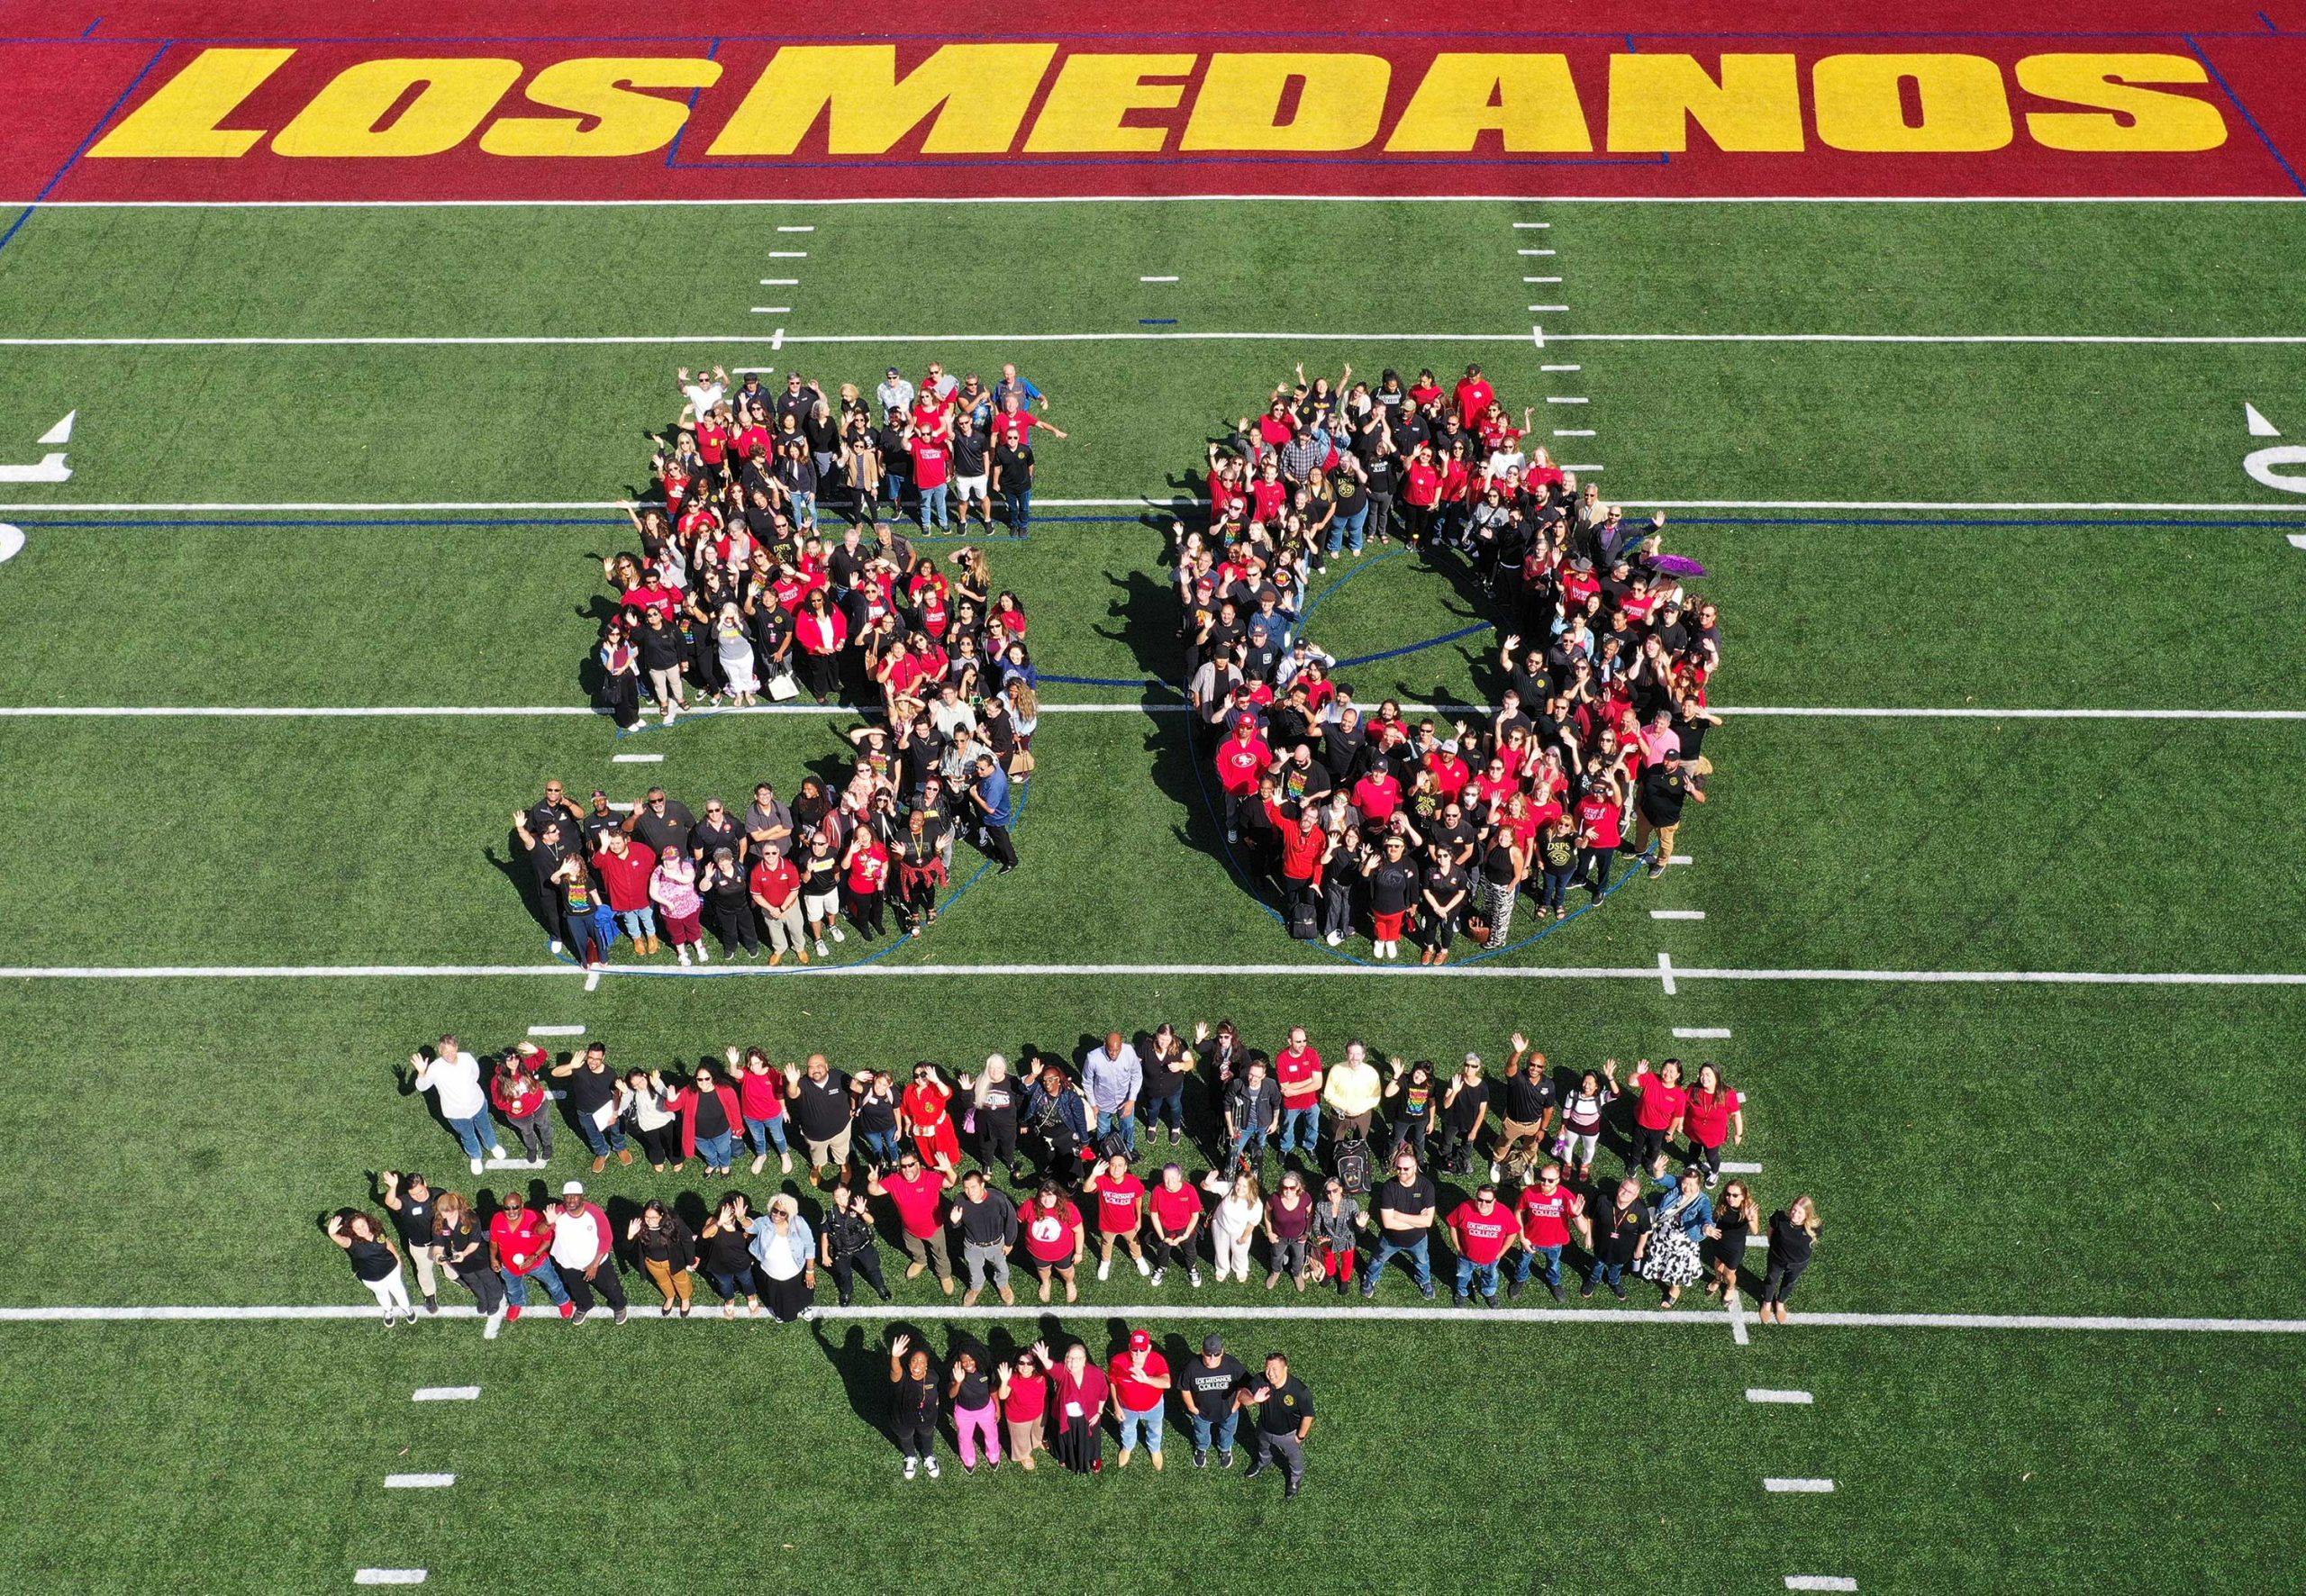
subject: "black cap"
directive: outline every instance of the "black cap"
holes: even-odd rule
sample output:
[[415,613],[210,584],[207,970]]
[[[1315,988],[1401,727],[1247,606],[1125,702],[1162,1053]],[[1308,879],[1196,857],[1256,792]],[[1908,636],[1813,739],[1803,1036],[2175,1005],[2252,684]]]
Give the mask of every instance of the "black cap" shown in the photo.
[[1215,1356],[1222,1355],[1225,1349],[1223,1339],[1219,1334],[1213,1332],[1205,1336],[1202,1344],[1203,1355],[1209,1356]]

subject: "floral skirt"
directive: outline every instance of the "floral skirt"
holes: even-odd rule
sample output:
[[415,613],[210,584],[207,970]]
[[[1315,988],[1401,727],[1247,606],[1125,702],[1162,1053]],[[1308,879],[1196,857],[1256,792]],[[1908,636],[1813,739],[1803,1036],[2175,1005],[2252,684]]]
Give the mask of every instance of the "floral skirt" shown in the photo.
[[1693,1283],[1702,1271],[1699,1246],[1678,1228],[1670,1227],[1652,1232],[1648,1248],[1638,1271],[1641,1277],[1665,1287],[1682,1287]]

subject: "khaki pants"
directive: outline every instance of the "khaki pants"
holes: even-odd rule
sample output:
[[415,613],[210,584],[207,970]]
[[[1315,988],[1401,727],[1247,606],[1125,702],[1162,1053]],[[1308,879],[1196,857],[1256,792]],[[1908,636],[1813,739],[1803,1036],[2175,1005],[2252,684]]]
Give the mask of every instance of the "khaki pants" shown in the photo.
[[760,915],[767,926],[772,952],[780,954],[803,951],[805,930],[798,895],[781,911],[760,909]]
[[667,1260],[652,1259],[644,1256],[641,1261],[646,1273],[663,1295],[666,1305],[678,1304],[685,1308],[692,1301],[692,1276],[686,1269],[675,1270]]
[[1654,829],[1645,816],[1637,815],[1635,848],[1637,853],[1646,852],[1650,837],[1654,834],[1657,842],[1657,855],[1652,867],[1662,868],[1670,861],[1680,823]]
[[903,1245],[910,1259],[916,1264],[932,1266],[940,1283],[951,1282],[953,1275],[948,1240],[941,1229],[929,1238],[917,1237],[908,1232],[903,1236]]
[[1003,1422],[1010,1456],[1015,1460],[1030,1459],[1035,1451],[1046,1450],[1044,1437],[1045,1418],[1037,1418],[1023,1421],[1011,1419]]
[[830,1140],[821,1141],[804,1138],[813,1166],[820,1168],[829,1165],[846,1165],[849,1156],[852,1131],[845,1128],[839,1135]]
[[1503,1119],[1496,1154],[1498,1162],[1509,1171],[1516,1170],[1525,1162],[1533,1158],[1540,1149],[1539,1139],[1542,1134],[1542,1122],[1528,1122]]

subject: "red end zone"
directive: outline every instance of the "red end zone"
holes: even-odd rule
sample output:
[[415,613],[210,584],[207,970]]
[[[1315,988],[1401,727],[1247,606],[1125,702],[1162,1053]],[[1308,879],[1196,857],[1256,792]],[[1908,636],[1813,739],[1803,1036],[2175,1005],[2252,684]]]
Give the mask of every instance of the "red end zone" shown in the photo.
[[732,37],[728,14],[663,9],[640,19],[584,3],[556,7],[509,38],[501,19],[436,9],[422,36],[316,38],[308,14],[250,0],[227,7],[105,6],[102,20],[48,13],[55,34],[0,43],[12,130],[0,145],[0,195],[10,200],[804,199],[1203,194],[1630,196],[2301,196],[2306,177],[2306,0],[2182,7],[2141,0],[2074,32],[2039,5],[1942,5],[1891,32],[1865,29],[1848,6],[1677,8],[1663,33],[1630,5],[1602,6],[1572,34],[1500,32],[1487,9],[1445,2],[1419,31],[1336,32],[1335,14],[1289,4],[1266,8],[1253,34],[1208,0],[1188,0],[1169,32],[1137,34],[1047,26],[1040,6],[998,5],[976,36],[959,32],[948,9],[903,5],[883,35]]

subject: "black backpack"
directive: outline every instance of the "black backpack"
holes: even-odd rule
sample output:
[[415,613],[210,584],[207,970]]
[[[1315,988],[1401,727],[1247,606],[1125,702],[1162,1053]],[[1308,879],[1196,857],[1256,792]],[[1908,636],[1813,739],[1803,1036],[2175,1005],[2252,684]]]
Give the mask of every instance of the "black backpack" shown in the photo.
[[1373,1157],[1369,1143],[1362,1138],[1339,1140],[1333,1150],[1333,1173],[1348,1193],[1356,1196],[1365,1196],[1371,1189],[1370,1176],[1373,1165]]

